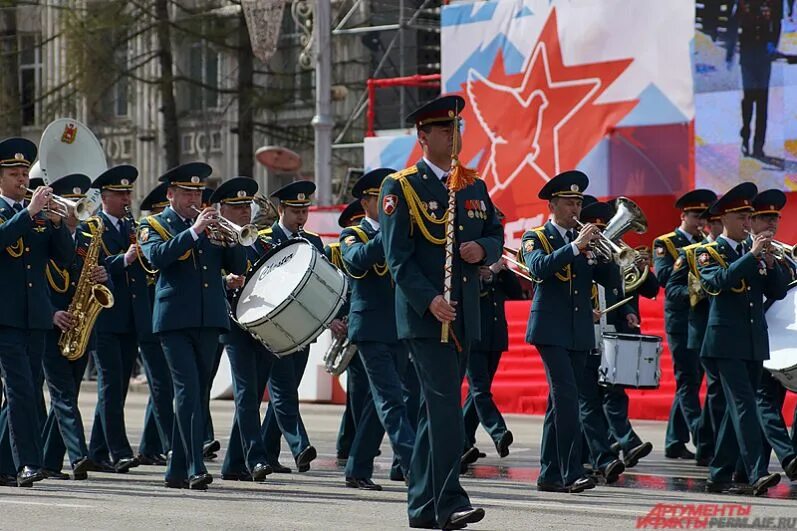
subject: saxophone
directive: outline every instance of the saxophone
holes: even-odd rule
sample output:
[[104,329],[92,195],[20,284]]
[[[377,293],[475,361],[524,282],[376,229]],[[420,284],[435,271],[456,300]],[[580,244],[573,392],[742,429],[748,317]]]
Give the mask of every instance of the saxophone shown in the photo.
[[70,361],[74,361],[81,358],[84,354],[92,329],[100,311],[104,308],[111,308],[114,304],[114,298],[112,293],[105,285],[91,282],[91,271],[98,263],[100,248],[102,242],[103,224],[101,218],[95,218],[97,225],[93,229],[91,224],[87,224],[92,233],[92,238],[87,251],[73,298],[70,303],[68,311],[76,321],[75,326],[61,334],[58,344],[62,355]]

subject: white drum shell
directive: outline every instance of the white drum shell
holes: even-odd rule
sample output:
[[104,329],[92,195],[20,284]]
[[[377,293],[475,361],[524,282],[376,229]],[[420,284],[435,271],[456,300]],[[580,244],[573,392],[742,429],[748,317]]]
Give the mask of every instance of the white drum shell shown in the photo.
[[770,359],[765,361],[763,365],[786,388],[797,393],[797,289],[792,288],[783,300],[775,302],[766,312],[766,319],[769,333],[770,353]]
[[[236,304],[235,313],[238,323],[276,355],[283,356],[300,350],[315,340],[329,325],[345,302],[348,282],[345,276],[338,270],[311,244],[304,240],[296,240],[274,255],[272,260],[265,261],[250,276]],[[253,307],[251,298],[255,288],[260,292],[283,291],[287,285],[290,290],[281,302],[265,302],[258,307]],[[304,270],[287,271],[294,256]],[[263,269],[271,267],[268,273]],[[280,264],[287,255],[287,260]]]
[[602,340],[603,347],[599,372],[599,383],[605,385],[613,385],[632,388],[658,388],[661,375],[659,361],[662,348],[660,338],[656,336],[647,336],[627,334],[604,334]]

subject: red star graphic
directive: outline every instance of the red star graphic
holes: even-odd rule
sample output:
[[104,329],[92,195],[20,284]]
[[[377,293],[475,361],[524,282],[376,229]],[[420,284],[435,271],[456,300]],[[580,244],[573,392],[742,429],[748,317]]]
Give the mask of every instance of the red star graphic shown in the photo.
[[[548,180],[561,171],[574,168],[637,103],[637,99],[607,103],[595,102],[631,64],[632,58],[576,65],[565,65],[562,56],[555,9],[552,11],[521,73],[507,74],[504,66],[503,55],[499,54],[487,79],[471,69],[461,94],[469,101],[463,113],[466,126],[463,152],[460,159],[466,162],[481,154],[478,168],[495,198],[509,191],[513,198],[507,197],[503,203],[514,203],[516,207],[529,202],[529,190],[537,190]],[[509,186],[515,181],[522,183],[522,192],[518,186]]]

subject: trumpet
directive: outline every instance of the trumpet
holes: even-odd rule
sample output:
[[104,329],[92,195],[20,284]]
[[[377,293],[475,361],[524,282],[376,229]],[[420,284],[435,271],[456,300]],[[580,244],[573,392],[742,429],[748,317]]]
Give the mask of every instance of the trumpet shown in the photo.
[[[85,197],[75,201],[53,194],[50,199],[50,203],[42,210],[59,216],[63,218],[68,217],[70,213],[74,213],[75,217],[80,221],[84,221],[92,216],[93,208],[91,200]],[[25,186],[22,186],[28,194],[33,194],[34,190]]]
[[769,251],[776,260],[787,260],[797,267],[797,245],[790,245],[776,240],[772,240],[768,248],[768,253]]
[[[600,259],[605,262],[614,262],[619,266],[624,269],[633,265],[636,257],[636,252],[630,247],[625,244],[619,245],[614,242],[602,232],[598,232],[600,239],[592,241],[591,246],[593,250]],[[573,219],[581,230],[586,225],[574,216]]]
[[[250,223],[243,226],[240,226],[219,215],[218,218],[210,232],[212,238],[223,245],[232,245],[239,244],[243,246],[249,246],[255,243],[258,238],[258,230],[256,226]],[[201,210],[192,205],[192,209],[199,214]]]

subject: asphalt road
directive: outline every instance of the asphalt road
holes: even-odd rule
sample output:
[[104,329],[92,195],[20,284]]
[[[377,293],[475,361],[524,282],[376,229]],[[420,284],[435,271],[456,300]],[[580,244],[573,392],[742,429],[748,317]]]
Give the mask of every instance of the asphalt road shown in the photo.
[[[335,464],[335,441],[342,409],[337,406],[303,404],[303,417],[319,456],[308,473],[271,474],[263,484],[222,481],[219,475],[233,410],[232,401],[211,404],[218,438],[222,440],[222,454],[207,465],[216,478],[207,492],[164,489],[162,467],[142,466],[125,475],[91,473],[87,482],[44,480],[30,489],[0,488],[0,529],[277,529],[398,529],[407,527],[405,484],[388,480],[391,452],[385,443],[373,479],[385,487],[383,492],[366,492],[344,487],[342,471]],[[657,445],[653,453],[611,487],[600,487],[577,495],[536,492],[535,485],[538,469],[541,417],[510,416],[506,419],[516,438],[509,457],[500,460],[485,433],[479,432],[479,447],[488,454],[462,479],[474,505],[486,508],[486,518],[469,529],[631,529],[658,504],[696,504],[704,516],[722,503],[725,516],[737,511],[747,512],[748,523],[797,528],[797,520],[780,520],[797,517],[797,488],[784,481],[766,497],[757,498],[703,493],[706,470],[691,463],[663,458],[664,422],[636,421],[638,434]],[[131,444],[138,444],[147,394],[133,393],[129,396],[126,417]],[[96,394],[88,385],[80,399],[84,420],[91,421]],[[289,454],[283,451],[282,464],[293,464]],[[780,471],[774,458],[771,471]]]

